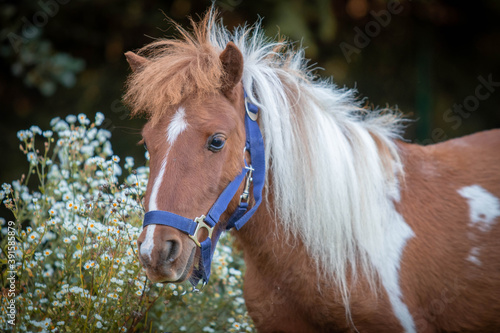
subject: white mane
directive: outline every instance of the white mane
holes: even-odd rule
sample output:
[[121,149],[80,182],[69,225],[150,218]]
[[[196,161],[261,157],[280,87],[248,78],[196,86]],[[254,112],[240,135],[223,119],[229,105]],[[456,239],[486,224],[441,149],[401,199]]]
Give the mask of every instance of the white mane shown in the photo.
[[240,27],[231,33],[221,23],[213,24],[210,36],[211,43],[222,51],[228,42],[233,41],[244,55],[243,85],[252,102],[260,108],[260,125],[264,135],[268,172],[273,178],[273,191],[276,210],[286,232],[300,237],[312,257],[317,259],[318,268],[340,287],[342,299],[348,304],[348,271],[355,277],[360,274],[355,269],[360,269],[374,287],[377,257],[384,243],[385,231],[394,213],[393,199],[398,199],[398,175],[403,175],[395,140],[402,130],[401,119],[395,113],[365,110],[355,98],[355,91],[344,88],[340,89],[329,81],[315,80],[306,66],[303,48],[293,50],[289,44],[267,40],[258,22],[252,27]]

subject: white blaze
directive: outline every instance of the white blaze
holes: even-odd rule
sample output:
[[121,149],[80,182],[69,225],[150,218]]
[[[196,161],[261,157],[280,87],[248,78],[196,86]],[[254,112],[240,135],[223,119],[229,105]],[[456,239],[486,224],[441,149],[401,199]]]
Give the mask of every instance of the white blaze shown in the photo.
[[172,145],[180,134],[187,128],[188,124],[185,119],[185,109],[181,106],[174,115],[167,129],[167,140],[170,145]]
[[163,176],[164,178],[165,169],[167,161],[168,151],[167,154],[162,162],[161,168],[155,180],[150,198],[149,205],[149,211],[158,210],[157,205],[157,197],[160,186],[162,182]]
[[167,158],[170,151],[174,143],[179,135],[187,128],[188,124],[185,119],[185,109],[181,106],[174,115],[167,129],[166,138],[169,145],[166,155],[162,161],[161,168],[158,174],[155,179],[150,198],[149,203],[149,211],[158,210],[157,201],[157,196],[159,192],[164,176],[167,163]]
[[145,239],[140,248],[140,252],[142,256],[148,256],[151,261],[151,254],[154,247],[154,233],[156,225],[152,224],[153,225],[148,225],[146,231],[146,235]]

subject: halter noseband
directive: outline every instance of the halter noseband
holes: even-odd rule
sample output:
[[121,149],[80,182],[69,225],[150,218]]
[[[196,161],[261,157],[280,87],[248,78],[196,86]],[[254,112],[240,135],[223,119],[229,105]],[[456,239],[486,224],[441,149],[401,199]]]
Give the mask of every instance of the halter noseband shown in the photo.
[[[249,102],[245,92],[245,122],[246,140],[245,149],[251,156],[251,165],[247,165],[246,161],[241,173],[232,181],[226,187],[206,215],[202,215],[192,220],[170,212],[158,210],[147,212],[144,217],[143,228],[152,224],[169,226],[177,229],[187,234],[201,250],[200,260],[190,279],[193,286],[197,285],[200,279],[203,279],[203,284],[207,284],[211,271],[211,263],[217,242],[222,231],[220,228],[214,232],[215,227],[221,216],[226,210],[233,197],[237,192],[242,181],[246,178],[243,194],[240,196],[239,205],[230,217],[226,226],[226,231],[234,227],[238,230],[248,221],[258,208],[262,200],[262,192],[265,181],[265,158],[263,138],[257,122],[258,114],[257,106]],[[255,202],[254,206],[248,211],[248,203],[250,192],[250,186],[253,182],[253,194]],[[200,243],[197,237],[200,229],[207,229],[208,237]]]

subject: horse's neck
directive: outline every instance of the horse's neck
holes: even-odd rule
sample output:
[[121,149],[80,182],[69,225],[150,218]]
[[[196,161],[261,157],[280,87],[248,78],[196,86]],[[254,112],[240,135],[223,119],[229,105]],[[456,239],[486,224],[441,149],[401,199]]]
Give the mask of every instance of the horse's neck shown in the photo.
[[[274,212],[274,203],[273,196],[269,195],[266,201],[264,200],[254,216],[242,229],[235,233],[237,238],[243,247],[246,263],[251,265],[256,269],[264,271],[270,275],[278,278],[282,271],[294,265],[301,269],[296,264],[301,264],[305,251],[302,243],[297,235],[286,234],[284,229],[281,226],[281,220]],[[293,264],[288,262],[293,260]]]
[[[346,310],[339,291],[332,281],[324,278],[314,260],[308,253],[298,235],[285,234],[285,230],[280,226],[281,221],[273,212],[273,203],[271,198],[266,202],[265,200],[256,214],[242,229],[235,233],[237,239],[243,250],[246,267],[244,294],[247,308],[257,328],[266,332],[282,331],[299,332],[317,331],[321,327],[336,327],[340,331],[351,331],[351,324],[346,319]],[[358,279],[359,289],[351,294],[352,298],[368,304],[367,308],[375,308],[378,300],[375,295],[364,294],[360,295],[359,291],[369,291],[369,286],[364,280]],[[390,318],[384,320],[384,326],[394,319]],[[384,319],[388,316],[379,316]]]

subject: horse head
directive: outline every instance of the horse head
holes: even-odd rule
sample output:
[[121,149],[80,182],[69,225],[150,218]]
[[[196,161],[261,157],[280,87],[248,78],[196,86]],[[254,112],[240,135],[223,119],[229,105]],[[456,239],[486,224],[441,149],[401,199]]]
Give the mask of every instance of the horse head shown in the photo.
[[[215,59],[207,59],[206,55],[194,54],[177,54],[167,53],[164,57],[158,56],[149,59],[131,52],[125,53],[133,72],[129,81],[126,99],[135,113],[146,112],[150,116],[142,131],[143,142],[150,155],[150,174],[144,200],[145,212],[164,211],[196,221],[206,215],[225,188],[245,167],[245,101],[241,81],[243,70],[243,55],[231,41],[223,51],[209,50],[216,55]],[[156,224],[150,224],[145,227],[138,239],[139,258],[150,280],[154,282],[182,282],[190,277],[201,256],[199,244],[207,239],[210,228],[201,228],[194,237],[171,226]],[[243,181],[220,221],[225,221],[238,204],[239,193],[243,192]],[[218,223],[212,232],[218,233],[224,229],[224,223]],[[152,86],[147,84],[149,75]]]

